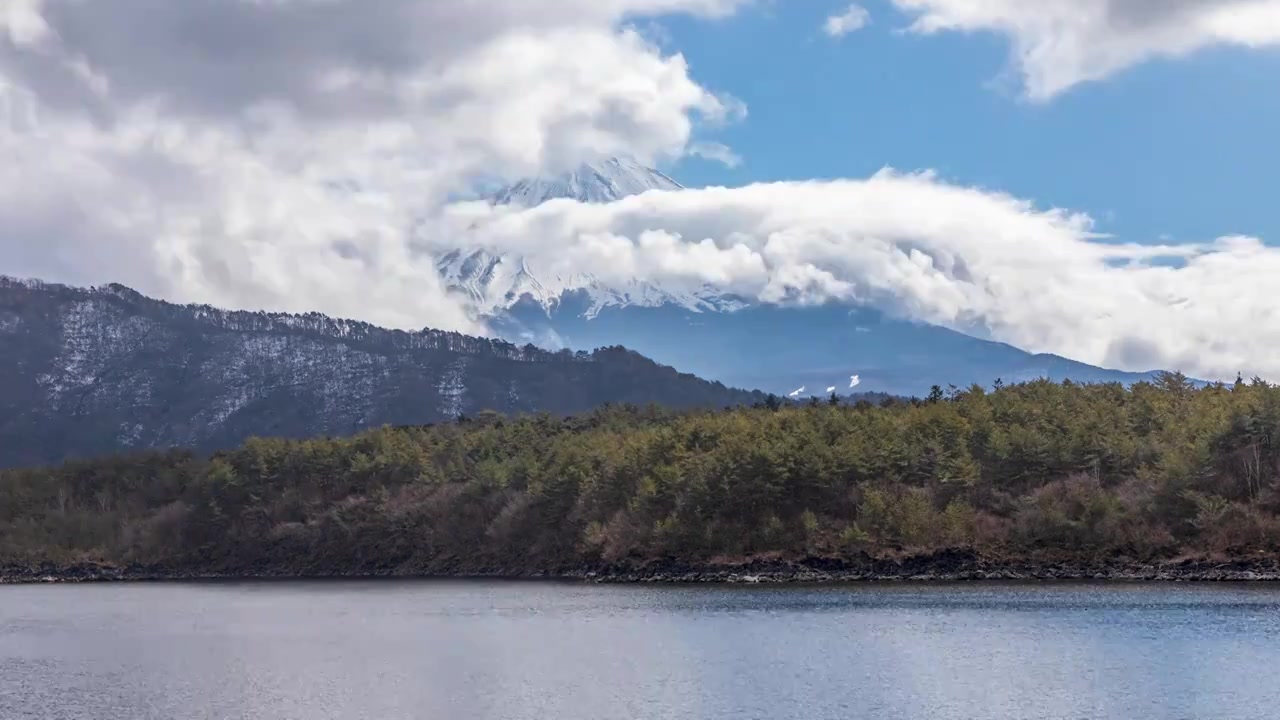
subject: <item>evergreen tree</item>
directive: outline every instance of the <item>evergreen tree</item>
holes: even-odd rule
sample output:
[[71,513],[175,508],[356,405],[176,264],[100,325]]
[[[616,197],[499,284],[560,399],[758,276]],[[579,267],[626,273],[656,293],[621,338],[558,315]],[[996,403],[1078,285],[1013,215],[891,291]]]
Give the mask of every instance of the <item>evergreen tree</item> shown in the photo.
[[940,385],[933,385],[926,400],[930,404],[936,404],[942,401],[946,397]]

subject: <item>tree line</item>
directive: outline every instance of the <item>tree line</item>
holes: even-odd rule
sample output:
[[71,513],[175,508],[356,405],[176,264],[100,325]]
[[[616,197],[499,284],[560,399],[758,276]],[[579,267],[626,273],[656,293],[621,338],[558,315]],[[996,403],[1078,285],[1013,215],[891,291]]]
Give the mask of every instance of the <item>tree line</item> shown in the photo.
[[0,561],[21,563],[89,561],[190,569],[194,572],[457,572],[492,570],[525,574],[593,563],[641,562],[659,557],[711,562],[757,557],[878,555],[969,548],[1015,556],[1046,552],[1147,557],[1228,555],[1280,549],[1280,389],[1260,380],[1197,387],[1183,376],[1169,373],[1150,383],[1086,385],[1046,381],[934,391],[927,399],[793,404],[770,399],[753,407],[678,413],[654,407],[608,406],[576,417],[482,415],[436,426],[375,429],[351,438],[254,439],[235,450],[202,457],[187,451],[156,452],[67,463],[56,468],[0,471]]

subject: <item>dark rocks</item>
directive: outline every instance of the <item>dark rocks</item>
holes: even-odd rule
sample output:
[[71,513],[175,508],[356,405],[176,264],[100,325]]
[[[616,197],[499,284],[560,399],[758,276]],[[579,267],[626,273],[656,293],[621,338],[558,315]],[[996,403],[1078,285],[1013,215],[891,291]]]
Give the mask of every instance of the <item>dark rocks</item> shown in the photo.
[[1072,581],[1094,580],[1115,581],[1280,581],[1280,558],[1267,556],[1220,563],[1203,560],[1138,561],[1121,558],[1054,559],[991,557],[966,549],[952,549],[934,553],[892,558],[875,558],[865,555],[849,558],[806,558],[799,560],[754,560],[736,564],[683,564],[669,559],[648,564],[626,565],[594,569],[570,576],[595,582],[636,583],[826,583],[886,581],[943,582],[966,581]]
[[229,566],[210,567],[120,566],[90,562],[70,564],[41,563],[0,565],[0,583],[151,581],[170,580],[324,578],[482,578],[568,580],[598,583],[637,584],[648,583],[671,584],[802,584],[868,582],[1047,581],[1192,582],[1245,582],[1280,581],[1280,556],[1265,555],[1222,561],[1199,558],[1139,561],[1128,558],[1006,558],[984,555],[965,548],[926,554],[878,558],[865,555],[846,557],[808,557],[795,560],[754,558],[735,563],[708,563],[669,558],[604,565],[590,564],[553,568],[522,568],[494,565],[468,565],[452,560],[425,565],[374,566],[292,567],[284,563],[241,568]]

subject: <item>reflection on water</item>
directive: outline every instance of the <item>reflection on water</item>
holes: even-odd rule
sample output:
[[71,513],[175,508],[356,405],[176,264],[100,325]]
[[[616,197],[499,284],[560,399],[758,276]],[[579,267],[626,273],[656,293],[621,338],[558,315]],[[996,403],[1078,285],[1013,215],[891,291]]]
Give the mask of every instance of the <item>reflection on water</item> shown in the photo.
[[521,583],[383,582],[282,582],[274,583],[0,587],[0,718],[295,718],[599,719],[685,718],[1274,718],[1280,711],[1280,588],[1229,586],[1117,586],[901,585],[828,588],[618,587]]

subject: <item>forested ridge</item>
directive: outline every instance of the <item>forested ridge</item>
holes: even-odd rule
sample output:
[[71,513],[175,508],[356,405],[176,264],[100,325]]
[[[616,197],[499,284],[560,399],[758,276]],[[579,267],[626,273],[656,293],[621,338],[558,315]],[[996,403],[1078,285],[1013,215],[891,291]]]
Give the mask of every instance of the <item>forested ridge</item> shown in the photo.
[[0,277],[0,467],[37,466],[127,450],[188,447],[204,453],[236,447],[252,436],[303,438],[324,435],[348,435],[379,426],[441,422],[486,409],[512,413],[544,411],[559,415],[586,411],[607,402],[656,402],[676,408],[710,408],[762,400],[764,394],[733,389],[683,373],[616,345],[589,352],[553,351],[429,329],[411,333],[323,315],[230,311],[199,305],[179,305],[148,298],[121,285],[80,288]]
[[67,568],[83,562],[179,575],[570,574],[664,563],[711,567],[763,558],[820,565],[888,557],[942,556],[955,550],[1005,563],[1040,558],[1124,558],[1133,564],[1183,558],[1275,560],[1280,546],[1280,389],[1257,380],[1197,389],[1181,375],[1132,386],[1035,382],[991,389],[937,390],[926,400],[795,405],[773,401],[748,408],[676,413],[652,407],[610,406],[576,417],[483,415],[434,426],[377,429],[349,438],[304,440],[253,439],[236,450],[205,457],[179,451],[106,458],[45,469],[0,471],[0,568]]

